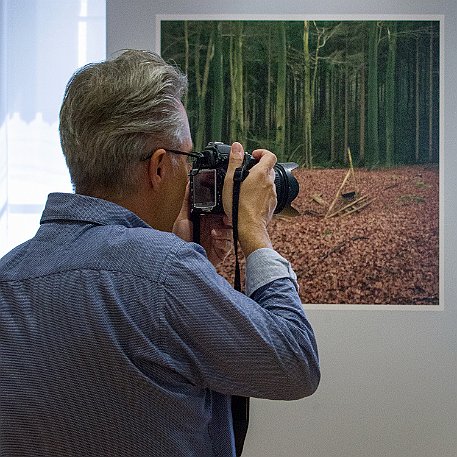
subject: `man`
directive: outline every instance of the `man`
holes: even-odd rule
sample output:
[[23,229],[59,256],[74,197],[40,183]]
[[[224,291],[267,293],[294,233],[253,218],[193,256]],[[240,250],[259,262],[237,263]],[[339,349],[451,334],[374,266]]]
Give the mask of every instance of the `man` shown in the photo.
[[[270,151],[258,150],[252,153],[259,160],[241,186],[239,210],[239,241],[246,258],[246,296],[234,290],[213,268],[231,247],[224,220],[209,228],[203,248],[191,242],[191,225],[188,219],[187,161],[192,145],[186,113],[180,100],[187,87],[184,75],[151,52],[128,50],[113,60],[83,67],[69,80],[60,115],[61,142],[76,194],[50,194],[36,236],[7,254],[0,262],[0,456],[167,456],[233,456],[235,451],[231,407],[231,395],[277,399],[297,399],[314,393],[320,378],[315,338],[298,298],[296,278],[288,262],[272,250],[267,228],[276,204],[273,167],[276,159]],[[233,143],[223,194],[224,207],[230,222],[233,174],[244,158],[241,144]]]

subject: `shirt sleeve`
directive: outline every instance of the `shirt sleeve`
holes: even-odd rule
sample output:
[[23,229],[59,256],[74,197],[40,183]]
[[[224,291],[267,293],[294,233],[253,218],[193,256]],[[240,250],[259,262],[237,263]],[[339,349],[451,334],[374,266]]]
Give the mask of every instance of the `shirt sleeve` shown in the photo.
[[292,282],[298,292],[299,288],[297,281],[297,277],[289,262],[274,250],[270,248],[262,248],[253,252],[247,257],[246,264],[246,293],[249,297],[258,289],[277,279],[284,278],[289,278]]
[[[201,250],[187,243],[170,261],[164,286],[165,301],[160,329],[163,349],[168,352],[170,367],[193,384],[225,394],[275,399],[296,399],[311,395],[317,387],[320,377],[317,349],[314,333],[307,319],[299,298],[295,284],[289,273],[284,276],[281,272],[289,269],[278,257],[268,261],[262,260],[263,254],[250,259],[249,271],[255,275],[258,268],[267,269],[268,262],[281,265],[272,276],[280,276],[265,284],[260,280],[253,281],[252,298],[234,290],[230,284],[218,274]],[[256,267],[258,261],[262,267]]]

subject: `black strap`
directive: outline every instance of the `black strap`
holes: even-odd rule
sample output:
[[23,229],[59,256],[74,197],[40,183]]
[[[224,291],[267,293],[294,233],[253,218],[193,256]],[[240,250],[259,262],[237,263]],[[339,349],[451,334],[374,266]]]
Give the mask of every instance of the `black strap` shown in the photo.
[[249,424],[249,407],[250,403],[248,397],[232,396],[231,400],[232,414],[233,427],[235,443],[236,456],[238,457],[242,455],[245,440]]
[[249,174],[249,170],[244,167],[240,167],[235,170],[234,177],[233,187],[232,204],[232,216],[233,238],[234,243],[235,265],[235,271],[234,288],[238,291],[242,291],[241,286],[240,269],[238,255],[238,216],[239,198],[241,183]]
[[196,211],[191,213],[192,228],[193,234],[193,242],[200,244],[201,233],[200,232],[200,214]]
[[[249,398],[235,395],[231,397],[232,418],[236,453],[237,457],[241,456],[249,424]],[[236,261],[234,287],[236,290],[241,291],[241,279],[238,255],[238,206],[241,182],[247,177],[249,171],[244,168],[237,168],[234,175],[232,207],[232,219],[234,248]],[[191,214],[193,226],[193,241],[200,244],[200,214],[195,212]]]
[[244,168],[239,167],[235,171],[233,181],[232,209],[232,216],[233,238],[234,245],[235,263],[235,272],[234,287],[236,291],[241,291],[241,282],[239,261],[238,254],[238,214],[239,198],[241,183],[247,176],[250,172]]
[[[235,440],[236,456],[241,456],[249,424],[249,398],[238,396],[232,396],[231,404],[232,408],[232,413],[233,427]],[[232,203],[232,219],[235,261],[236,259],[235,270],[234,288],[241,292],[241,286],[240,269],[238,255],[238,214],[239,198],[241,182],[247,177],[249,171],[244,168],[237,168],[234,175]]]

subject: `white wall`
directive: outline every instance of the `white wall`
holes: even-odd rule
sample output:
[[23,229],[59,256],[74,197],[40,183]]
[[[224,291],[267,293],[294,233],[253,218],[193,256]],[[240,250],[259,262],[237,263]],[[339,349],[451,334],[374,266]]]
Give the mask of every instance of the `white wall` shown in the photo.
[[296,402],[276,402],[257,400],[252,401],[252,419],[244,455],[248,457],[337,457],[455,457],[457,453],[457,236],[456,224],[457,176],[457,52],[457,2],[453,0],[285,0],[267,3],[263,0],[233,0],[229,2],[213,0],[107,0],[107,37],[108,53],[127,47],[156,49],[155,36],[155,14],[215,14],[222,13],[245,14],[445,14],[445,74],[441,97],[444,106],[443,197],[443,245],[444,259],[441,275],[444,286],[443,311],[309,310],[308,314],[316,330],[319,344],[323,377],[318,392],[312,397]]
[[[7,233],[7,152],[6,145],[7,141],[6,128],[6,124],[4,121],[7,116],[7,112],[6,93],[7,95],[6,79],[0,77],[0,240],[6,239]],[[6,70],[6,4],[2,1],[0,4],[0,75],[4,74]]]

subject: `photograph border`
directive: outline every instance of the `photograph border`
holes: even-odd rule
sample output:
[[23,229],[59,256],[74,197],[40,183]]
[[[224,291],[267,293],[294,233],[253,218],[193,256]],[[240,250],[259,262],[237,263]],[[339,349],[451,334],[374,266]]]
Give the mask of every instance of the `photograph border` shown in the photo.
[[445,98],[444,75],[445,47],[444,29],[445,15],[435,14],[334,14],[304,15],[292,14],[283,15],[277,14],[157,14],[155,18],[155,27],[156,35],[155,40],[157,53],[161,54],[161,22],[177,20],[206,21],[214,20],[219,21],[300,21],[304,20],[321,21],[371,21],[375,20],[394,21],[438,21],[440,33],[439,55],[440,59],[439,66],[439,155],[439,290],[439,305],[402,305],[354,304],[302,304],[306,310],[326,310],[333,311],[337,310],[356,311],[443,311],[445,307],[444,300],[444,250],[443,246],[444,230],[444,147],[444,102]]

